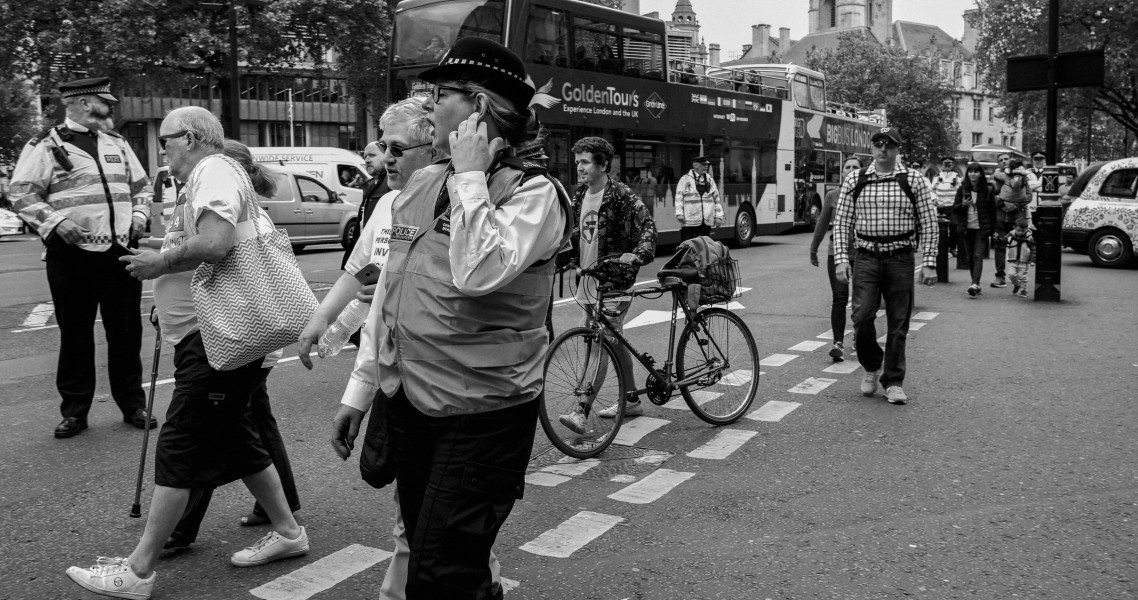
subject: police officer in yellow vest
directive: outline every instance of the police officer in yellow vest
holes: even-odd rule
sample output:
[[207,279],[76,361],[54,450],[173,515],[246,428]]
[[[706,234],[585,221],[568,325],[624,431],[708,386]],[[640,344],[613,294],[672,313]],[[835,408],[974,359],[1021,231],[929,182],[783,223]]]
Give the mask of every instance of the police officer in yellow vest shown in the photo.
[[92,78],[69,82],[60,86],[66,121],[37,135],[24,147],[12,177],[11,196],[16,211],[42,238],[46,246],[46,270],[61,338],[57,377],[63,420],[54,431],[55,438],[73,437],[85,429],[96,385],[94,327],[96,309],[101,316],[108,344],[108,369],[112,396],[122,413],[124,422],[139,428],[156,426],[156,421],[146,414],[142,386],[140,301],[142,283],[128,274],[118,257],[127,254],[126,247],[141,237],[149,216],[152,193],[147,175],[125,139],[111,130],[116,99],[110,92],[110,78]]
[[534,93],[519,57],[498,43],[474,36],[459,39],[439,64],[419,76],[434,85],[426,110],[434,128],[433,145],[453,158],[416,171],[395,203],[377,352],[381,389],[390,399],[388,409],[391,451],[397,466],[398,497],[410,545],[406,599],[473,600],[501,597],[502,589],[492,583],[487,559],[498,531],[523,491],[525,473],[536,430],[543,361],[549,339],[545,323],[552,289],[555,255],[571,234],[569,200],[539,165],[517,156],[515,149],[529,150],[540,143],[540,128],[529,105]]

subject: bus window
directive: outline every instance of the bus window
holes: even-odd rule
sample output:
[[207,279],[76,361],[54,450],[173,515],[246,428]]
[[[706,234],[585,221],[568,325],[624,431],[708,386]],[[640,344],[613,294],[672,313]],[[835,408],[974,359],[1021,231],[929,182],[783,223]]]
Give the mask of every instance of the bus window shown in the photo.
[[826,110],[825,90],[823,80],[815,77],[809,77],[809,88],[811,107],[817,110]]
[[400,66],[437,63],[458,37],[475,35],[502,43],[503,0],[454,0],[425,5],[401,11],[394,43],[393,65]]
[[792,89],[793,97],[798,106],[805,108],[809,108],[809,85],[804,75],[799,74],[794,77],[792,84]]
[[590,70],[611,73],[620,73],[621,69],[619,58],[616,54],[618,37],[615,32],[616,26],[612,23],[599,22],[591,19],[576,17],[573,21],[573,38],[576,45],[574,52],[574,68],[582,70]]
[[775,184],[777,175],[777,142],[774,140],[760,140],[760,145],[758,159],[758,169],[757,182],[762,183]]
[[627,28],[623,28],[621,41],[622,43],[621,54],[623,58],[625,74],[629,76],[653,79],[663,79],[663,43],[658,34]]
[[836,184],[840,183],[841,171],[841,155],[836,152],[825,152],[825,163],[826,183]]
[[524,49],[525,53],[524,60],[546,65],[554,65],[564,67],[568,66],[568,59],[570,55],[568,45],[568,28],[564,12],[542,6],[535,5],[531,9],[527,25]]

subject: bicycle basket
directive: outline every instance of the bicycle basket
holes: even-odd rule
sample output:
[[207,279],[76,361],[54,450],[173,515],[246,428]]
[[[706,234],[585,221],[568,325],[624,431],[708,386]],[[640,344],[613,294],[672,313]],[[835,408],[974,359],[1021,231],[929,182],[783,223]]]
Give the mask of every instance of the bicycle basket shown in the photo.
[[734,296],[741,278],[737,260],[730,258],[725,258],[717,262],[707,265],[701,272],[701,283],[699,291],[699,305],[706,305],[727,302]]

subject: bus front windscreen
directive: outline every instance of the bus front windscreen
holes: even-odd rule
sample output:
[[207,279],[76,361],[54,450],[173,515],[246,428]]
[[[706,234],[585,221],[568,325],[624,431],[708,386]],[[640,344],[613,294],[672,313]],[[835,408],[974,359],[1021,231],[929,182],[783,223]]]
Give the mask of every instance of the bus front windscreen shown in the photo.
[[484,37],[501,43],[504,18],[504,0],[445,0],[399,11],[396,16],[394,51],[392,63],[394,67],[437,64],[458,38],[470,36]]

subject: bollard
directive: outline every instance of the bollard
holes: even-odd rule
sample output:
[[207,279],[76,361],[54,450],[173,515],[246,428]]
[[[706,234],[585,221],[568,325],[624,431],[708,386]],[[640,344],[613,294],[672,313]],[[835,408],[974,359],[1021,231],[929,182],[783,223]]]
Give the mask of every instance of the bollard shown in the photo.
[[948,220],[938,218],[939,236],[936,263],[937,283],[949,283],[948,238]]
[[1063,208],[1058,201],[1058,169],[1050,165],[1044,168],[1039,196],[1040,201],[1034,216],[1036,228],[1034,235],[1036,245],[1035,290],[1034,301],[1060,302],[1062,247]]

